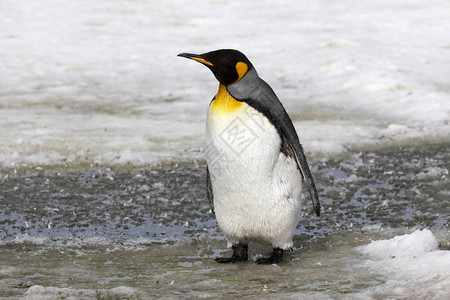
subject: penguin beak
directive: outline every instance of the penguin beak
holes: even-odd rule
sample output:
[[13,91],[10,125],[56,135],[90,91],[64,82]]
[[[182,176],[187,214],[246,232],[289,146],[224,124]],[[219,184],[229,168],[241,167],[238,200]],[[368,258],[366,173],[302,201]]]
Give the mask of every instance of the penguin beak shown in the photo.
[[205,59],[200,55],[188,53],[181,53],[176,56],[178,56],[183,57],[194,60],[203,64],[209,67],[215,66],[214,65],[214,64],[210,62]]

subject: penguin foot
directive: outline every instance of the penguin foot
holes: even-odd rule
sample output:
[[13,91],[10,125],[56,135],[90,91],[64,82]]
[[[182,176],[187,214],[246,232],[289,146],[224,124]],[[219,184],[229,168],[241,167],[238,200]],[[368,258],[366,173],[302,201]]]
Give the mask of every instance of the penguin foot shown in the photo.
[[269,257],[266,257],[260,258],[256,260],[256,264],[273,264],[281,262],[283,260],[284,250],[280,248],[273,248],[273,251]]
[[238,244],[232,246],[233,252],[232,256],[227,258],[226,257],[218,258],[214,259],[219,263],[230,263],[246,261],[248,260],[248,245]]

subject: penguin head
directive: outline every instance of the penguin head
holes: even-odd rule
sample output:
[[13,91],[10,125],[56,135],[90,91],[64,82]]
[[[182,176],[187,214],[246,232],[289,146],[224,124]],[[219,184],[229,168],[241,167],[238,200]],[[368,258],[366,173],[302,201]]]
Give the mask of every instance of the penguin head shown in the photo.
[[226,86],[234,83],[240,80],[249,70],[253,69],[252,65],[245,55],[239,51],[231,49],[223,49],[219,50],[213,51],[198,55],[199,54],[184,53],[178,54],[178,56],[192,59],[203,64],[211,70],[218,81]]

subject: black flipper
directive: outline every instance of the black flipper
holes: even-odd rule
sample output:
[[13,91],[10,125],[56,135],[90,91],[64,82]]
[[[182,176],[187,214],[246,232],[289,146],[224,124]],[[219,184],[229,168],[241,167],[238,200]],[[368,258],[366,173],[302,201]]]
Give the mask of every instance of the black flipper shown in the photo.
[[220,263],[232,263],[246,261],[248,260],[248,245],[238,244],[232,246],[233,252],[232,256],[227,258],[225,257],[221,258],[217,258],[214,260]]
[[213,192],[209,170],[207,165],[206,170],[206,183],[207,191],[206,189],[207,194],[207,198],[212,212],[214,215],[214,208],[213,197],[214,199]]
[[284,254],[284,250],[280,248],[273,248],[273,251],[269,257],[265,257],[257,259],[256,262],[258,264],[275,264],[281,262],[283,259]]
[[320,212],[321,208],[320,204],[317,190],[305,156],[302,148],[300,143],[300,152],[295,151],[293,146],[289,142],[288,138],[284,134],[282,137],[282,149],[283,153],[288,156],[293,158],[296,162],[302,176],[303,181],[306,182],[310,196],[312,200],[314,210],[317,216],[320,216]]

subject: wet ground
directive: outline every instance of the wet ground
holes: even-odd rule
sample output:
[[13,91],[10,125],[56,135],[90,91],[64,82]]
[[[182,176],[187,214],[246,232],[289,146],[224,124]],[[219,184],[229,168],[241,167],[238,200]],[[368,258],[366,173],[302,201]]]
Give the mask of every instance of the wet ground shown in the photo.
[[[355,250],[356,246],[369,243],[373,239],[388,238],[411,231],[416,228],[430,228],[436,236],[442,249],[449,249],[450,187],[448,171],[450,167],[450,145],[438,145],[419,148],[408,148],[355,154],[342,158],[311,161],[312,172],[316,180],[323,208],[322,217],[314,216],[310,199],[306,198],[294,241],[295,249],[286,255],[285,261],[279,265],[263,266],[247,263],[231,265],[217,265],[213,258],[227,253],[226,243],[217,227],[206,199],[204,164],[164,164],[143,169],[123,168],[114,169],[97,167],[89,170],[57,170],[33,169],[5,170],[0,176],[1,189],[0,194],[0,297],[32,297],[38,295],[86,298],[134,298],[165,297],[172,298],[239,297],[272,298],[276,296],[285,298],[306,296],[320,298],[374,297],[382,299],[385,291],[378,288],[388,281],[383,274],[366,271],[360,264],[365,259]],[[270,249],[257,245],[249,245],[252,261],[261,254],[267,255]]]

